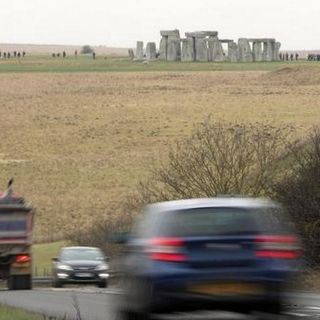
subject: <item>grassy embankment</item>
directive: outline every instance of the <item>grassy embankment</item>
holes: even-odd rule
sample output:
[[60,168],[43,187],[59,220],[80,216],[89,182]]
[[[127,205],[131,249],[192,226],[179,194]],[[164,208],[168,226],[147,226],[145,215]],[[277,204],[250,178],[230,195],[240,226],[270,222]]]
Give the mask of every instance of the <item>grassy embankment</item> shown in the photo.
[[22,310],[14,308],[8,306],[0,305],[0,320],[44,320],[49,319],[42,315],[40,315],[32,313]]
[[50,275],[51,273],[51,258],[56,257],[60,249],[61,248],[69,244],[68,243],[63,241],[59,242],[57,242],[46,244],[35,244],[33,247],[33,272],[34,276],[41,276]]

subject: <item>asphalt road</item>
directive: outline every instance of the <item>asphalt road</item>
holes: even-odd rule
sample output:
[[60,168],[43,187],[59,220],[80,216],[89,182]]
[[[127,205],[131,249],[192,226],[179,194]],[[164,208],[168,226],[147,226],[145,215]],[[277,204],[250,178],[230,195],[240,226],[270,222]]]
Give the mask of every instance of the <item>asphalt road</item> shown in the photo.
[[[41,288],[30,291],[14,291],[0,290],[0,303],[9,305],[21,308],[46,315],[70,319],[80,319],[77,315],[77,310],[76,306],[78,306],[81,317],[81,320],[116,320],[115,309],[117,298],[121,292],[116,289],[76,288],[50,289],[39,289]],[[303,293],[295,294],[288,294],[288,299],[287,314],[295,318],[304,318],[305,320],[314,319],[320,319],[320,294]],[[247,319],[247,317],[240,315],[222,312],[200,312],[189,314],[182,313],[174,316],[168,315],[161,317],[165,320],[174,320],[199,319],[208,320]]]

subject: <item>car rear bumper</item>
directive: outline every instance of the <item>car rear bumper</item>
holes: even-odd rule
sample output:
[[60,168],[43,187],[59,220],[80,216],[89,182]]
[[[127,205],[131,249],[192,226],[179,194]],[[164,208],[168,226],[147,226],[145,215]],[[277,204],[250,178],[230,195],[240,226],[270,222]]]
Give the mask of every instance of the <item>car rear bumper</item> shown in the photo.
[[[151,308],[156,312],[164,312],[198,310],[215,310],[219,309],[237,312],[246,312],[252,310],[273,312],[273,310],[279,311],[281,303],[284,299],[284,294],[287,284],[296,273],[295,272],[279,270],[279,272],[265,272],[256,270],[251,272],[239,272],[224,274],[210,274],[198,273],[173,275],[147,278],[142,279],[143,282],[147,282],[152,288]],[[210,288],[211,285],[216,288],[211,291],[200,287],[203,286]],[[225,290],[225,286],[231,286],[231,290]],[[242,284],[244,287],[243,291],[241,288]],[[234,284],[234,292],[232,287]]]
[[276,312],[280,312],[280,307],[282,300],[278,293],[263,295],[239,296],[236,295],[227,297],[217,296],[210,296],[187,293],[171,293],[173,292],[167,293],[163,292],[152,299],[156,303],[151,306],[153,312],[161,313],[185,311],[206,310],[224,310],[234,312],[249,312],[253,310],[257,311]]

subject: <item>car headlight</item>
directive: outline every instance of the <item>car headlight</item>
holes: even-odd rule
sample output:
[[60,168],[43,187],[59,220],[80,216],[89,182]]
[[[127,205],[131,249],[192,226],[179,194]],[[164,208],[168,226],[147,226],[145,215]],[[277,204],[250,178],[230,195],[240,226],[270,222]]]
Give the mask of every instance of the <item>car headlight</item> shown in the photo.
[[98,265],[95,269],[95,270],[100,271],[108,270],[109,268],[110,267],[106,264],[102,264]]
[[68,265],[66,265],[61,264],[57,266],[57,269],[62,270],[66,270],[70,271],[74,269],[70,266]]

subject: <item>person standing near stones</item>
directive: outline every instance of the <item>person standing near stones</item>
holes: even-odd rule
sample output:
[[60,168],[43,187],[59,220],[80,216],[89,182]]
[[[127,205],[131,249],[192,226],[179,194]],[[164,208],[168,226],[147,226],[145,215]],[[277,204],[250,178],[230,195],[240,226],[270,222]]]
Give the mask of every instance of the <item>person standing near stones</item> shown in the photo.
[[66,52],[64,50],[63,52],[63,58],[67,57],[66,56]]
[[78,55],[78,51],[76,49],[74,53],[75,57],[79,56]]
[[10,59],[11,55],[11,53],[9,51],[7,54],[7,58]]
[[96,57],[96,54],[93,50],[92,55],[92,56],[95,61]]
[[7,55],[5,51],[3,54],[3,57],[5,60]]
[[290,60],[289,59],[289,54],[287,52],[286,55],[285,53],[286,61]]
[[25,58],[26,53],[24,50],[22,53],[23,58],[24,56]]
[[18,59],[19,58],[21,58],[21,53],[19,51],[17,54]]
[[296,61],[300,60],[299,59],[299,54],[297,53],[296,52],[295,57]]

